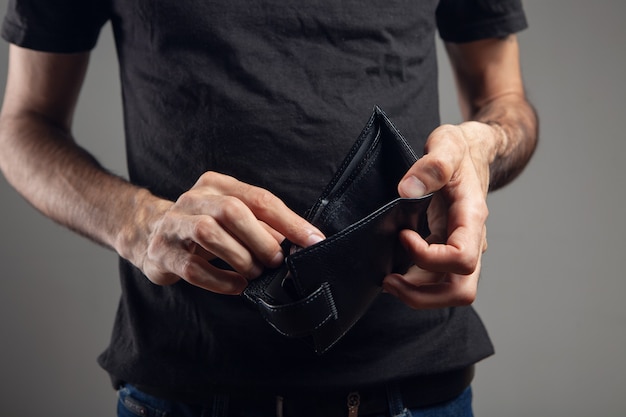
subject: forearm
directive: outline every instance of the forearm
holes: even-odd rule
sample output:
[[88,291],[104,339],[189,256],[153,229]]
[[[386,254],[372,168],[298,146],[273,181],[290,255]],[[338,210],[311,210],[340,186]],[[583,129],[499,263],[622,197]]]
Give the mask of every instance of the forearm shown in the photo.
[[[21,114],[3,114],[0,124],[0,166],[9,183],[42,213],[59,223],[107,247],[114,249],[123,256],[132,260],[139,255],[132,252],[140,250],[141,245],[136,245],[140,234],[150,233],[138,227],[147,223],[141,221],[153,215],[145,211],[157,210],[164,205],[146,190],[134,186],[120,178],[105,171],[91,155],[78,146],[66,130],[35,113]],[[147,200],[154,200],[147,205]]]
[[[30,202],[46,216],[114,250],[135,265],[154,283],[161,285],[177,282],[181,278],[198,287],[224,294],[238,294],[247,286],[247,280],[257,277],[265,267],[277,267],[284,259],[279,243],[285,238],[304,248],[325,238],[321,232],[291,210],[279,199],[266,190],[243,183],[234,178],[212,172],[203,174],[194,186],[173,202],[153,196],[147,189],[140,188],[108,172],[88,153],[76,144],[71,134],[72,117],[89,60],[89,53],[63,54],[37,52],[12,45],[10,49],[9,72],[5,97],[0,117],[0,168],[10,183]],[[210,262],[217,258],[224,260],[232,269],[221,269]]]
[[[172,284],[181,278],[198,287],[224,294],[239,294],[247,285],[247,280],[259,276],[265,267],[278,267],[284,259],[279,243],[284,237],[302,247],[319,242],[324,238],[320,231],[285,206],[283,202],[266,190],[243,183],[229,176],[211,172],[203,174],[194,186],[174,202],[158,198],[149,192],[107,172],[82,148],[78,147],[65,128],[35,114],[22,112],[16,117],[5,111],[0,119],[0,167],[11,184],[46,216],[116,251],[140,269],[154,283],[160,285]],[[210,262],[218,257],[233,269],[221,269]]]
[[469,133],[470,145],[474,147],[474,152],[480,152],[488,161],[490,172],[490,191],[505,185],[515,178],[525,167],[533,153],[537,143],[538,133],[538,120],[535,112],[525,95],[519,60],[519,46],[515,35],[499,39],[489,39],[463,44],[446,44],[453,68],[458,89],[460,106],[465,120],[481,122],[489,125],[492,129]]
[[493,151],[490,158],[490,182],[489,189],[494,190],[506,185],[519,175],[527,164],[535,150],[538,138],[538,120],[534,109],[522,94],[511,93],[488,101],[478,108],[470,115],[470,119],[487,124],[494,129],[495,133],[490,139],[494,142],[488,145],[492,147]]

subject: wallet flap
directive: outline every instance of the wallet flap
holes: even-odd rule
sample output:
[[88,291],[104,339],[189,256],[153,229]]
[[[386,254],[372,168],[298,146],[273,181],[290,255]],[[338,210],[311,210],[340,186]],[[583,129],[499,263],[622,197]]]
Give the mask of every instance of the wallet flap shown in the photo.
[[279,333],[289,337],[297,337],[306,336],[318,329],[330,320],[336,320],[338,316],[336,306],[328,283],[322,283],[319,287],[308,296],[300,300],[291,303],[278,305],[269,304],[263,299],[258,300],[259,306],[262,313],[267,322],[271,324]]
[[299,293],[306,294],[323,285],[327,285],[332,295],[337,313],[337,319],[326,322],[313,336],[316,353],[323,353],[335,343],[358,321],[381,291],[382,278],[391,273],[405,273],[412,262],[397,238],[402,229],[424,230],[424,215],[431,197],[416,199],[396,199],[357,223],[313,246],[303,249],[289,257],[287,261],[295,284]]

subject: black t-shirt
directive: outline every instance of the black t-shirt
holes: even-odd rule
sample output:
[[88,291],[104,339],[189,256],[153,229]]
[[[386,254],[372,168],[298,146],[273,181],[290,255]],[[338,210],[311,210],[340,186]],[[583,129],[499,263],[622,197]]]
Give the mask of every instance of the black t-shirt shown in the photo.
[[[229,0],[174,2],[162,0],[12,0],[2,28],[3,38],[24,47],[53,52],[78,52],[94,48],[102,24],[111,21],[119,56],[130,180],[172,200],[191,187],[203,171],[214,170],[271,190],[301,215],[313,203],[366,122],[374,105],[381,106],[416,150],[421,150],[428,133],[439,124],[434,36],[438,28],[443,39],[458,42],[505,35],[523,29],[526,24],[520,1],[406,1],[260,1]],[[111,343],[98,360],[116,381],[181,390],[212,386],[291,387],[354,386],[456,369],[475,363],[494,352],[483,325],[471,307],[418,311],[410,309],[391,296],[383,294],[358,324],[330,352],[318,357],[305,343],[280,336],[238,297],[213,294],[182,282],[164,288],[151,283],[136,269],[122,259],[120,263],[122,294]]]

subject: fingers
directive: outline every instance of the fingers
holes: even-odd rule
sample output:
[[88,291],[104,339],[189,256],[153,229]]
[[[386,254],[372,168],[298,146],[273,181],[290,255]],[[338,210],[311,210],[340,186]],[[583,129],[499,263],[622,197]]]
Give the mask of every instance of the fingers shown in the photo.
[[445,307],[470,305],[476,300],[478,281],[480,270],[480,260],[473,274],[464,275],[449,273],[440,273],[424,270],[414,266],[405,275],[393,274],[386,277],[383,282],[383,287],[385,291],[394,295],[410,307],[417,309],[441,308]]
[[425,240],[415,232],[410,230],[401,231],[400,238],[401,242],[412,257],[415,264],[423,269],[440,272],[449,272],[459,274],[468,274],[473,272],[476,268],[479,258],[486,248],[486,220],[488,216],[488,210],[485,198],[481,192],[479,182],[470,169],[467,173],[461,166],[457,175],[463,176],[465,180],[462,184],[456,185],[451,184],[447,185],[434,195],[428,210],[428,219],[431,235]]
[[[160,285],[171,284],[182,278],[192,284],[216,292],[226,294],[238,294],[245,288],[248,280],[258,277],[265,268],[278,266],[284,259],[279,243],[286,237],[300,246],[308,246],[323,239],[322,233],[284,205],[282,201],[266,190],[243,183],[231,177],[215,173],[208,173],[203,175],[193,187],[179,198],[162,217],[152,232],[141,269],[151,281]],[[221,269],[210,263],[217,258],[225,262],[232,270]]]
[[247,280],[237,272],[225,270],[212,266],[205,257],[197,255],[182,248],[178,250],[170,251],[167,256],[160,259],[159,262],[151,262],[147,264],[144,273],[152,282],[158,285],[170,285],[175,283],[181,279],[183,279],[191,284],[205,289],[214,292],[227,295],[234,295],[239,294],[247,287]]
[[[396,296],[410,307],[418,309],[469,305],[475,301],[483,254],[487,250],[486,227],[483,223],[482,231],[475,240],[475,234],[470,233],[465,237],[458,237],[462,234],[458,229],[453,230],[454,237],[449,237],[446,242],[445,234],[434,234],[424,241],[417,233],[410,230],[401,231],[400,238],[402,242],[412,255],[416,265],[412,266],[405,275],[393,274],[386,277],[383,282],[383,288],[388,292]],[[445,221],[438,225],[445,227]],[[466,242],[459,245],[458,241]]]
[[244,202],[232,196],[210,195],[204,190],[195,190],[187,193],[177,201],[177,212],[168,218],[169,224],[163,225],[166,233],[176,234],[178,239],[196,242],[207,251],[222,259],[227,260],[232,267],[249,278],[257,276],[265,266],[277,266],[282,260],[279,243],[257,219]]
[[[199,199],[187,196],[177,202],[163,218],[150,240],[142,269],[145,275],[153,282],[160,285],[167,285],[175,282],[181,278],[192,284],[218,293],[229,294],[238,294],[247,286],[247,280],[259,276],[266,264],[276,266],[281,261],[270,258],[280,251],[278,243],[264,227],[244,219],[230,224],[219,216],[219,204],[224,202],[222,197]],[[217,215],[212,215],[210,209],[205,209],[203,214],[186,214],[200,209],[194,205],[203,205],[207,201],[215,203]],[[250,233],[261,233],[262,236],[247,237],[242,240],[237,238],[245,224],[250,224]],[[213,266],[210,262],[217,258],[224,260],[234,271],[230,271]],[[254,250],[245,245],[245,241],[254,243]]]
[[406,197],[416,197],[429,193],[435,193],[428,210],[428,219],[431,235],[424,240],[416,231],[403,230],[400,235],[401,242],[408,251],[415,265],[404,275],[392,274],[385,278],[384,288],[414,308],[430,308],[470,304],[475,298],[482,256],[487,247],[485,225],[488,214],[486,199],[489,177],[489,165],[483,151],[472,149],[473,144],[480,143],[471,135],[483,131],[472,126],[457,126],[445,125],[438,128],[429,136],[425,149],[425,155],[412,166],[398,185],[400,195]]
[[239,181],[231,177],[213,173],[207,173],[202,176],[201,181],[209,183],[216,193],[231,195],[244,202],[257,219],[262,221],[297,245],[304,247],[310,246],[324,239],[322,232],[290,209],[277,197],[268,191]]
[[[450,272],[465,275],[473,273],[477,267],[481,256],[487,250],[486,235],[486,227],[482,216],[475,219],[460,222],[448,230],[452,230],[449,235],[439,232],[425,240],[417,233],[411,230],[403,230],[399,237],[401,242],[410,254],[414,263],[421,268],[437,272]],[[443,237],[442,241],[431,238],[434,236]]]

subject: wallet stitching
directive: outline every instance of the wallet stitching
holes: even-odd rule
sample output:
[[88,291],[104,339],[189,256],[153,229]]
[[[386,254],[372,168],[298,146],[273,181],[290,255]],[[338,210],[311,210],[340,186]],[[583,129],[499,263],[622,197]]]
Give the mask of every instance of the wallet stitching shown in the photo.
[[322,296],[326,296],[328,295],[324,290],[324,284],[329,285],[326,281],[317,289],[313,293],[322,289],[321,291],[311,297],[307,299],[303,302],[299,301],[297,302],[284,305],[276,306],[271,305],[265,302],[264,303],[268,308],[268,310],[278,312],[285,310],[296,309],[296,310],[301,306],[309,304],[313,302],[318,298]]
[[349,234],[364,227],[382,215],[389,211],[394,207],[404,201],[418,201],[421,199],[407,198],[398,198],[391,201],[365,218],[359,221],[334,235],[319,243],[309,249],[304,249],[290,256],[288,260],[291,269],[295,276],[297,276],[297,269],[293,262],[293,261],[322,249],[329,245],[333,244],[338,241],[344,240],[347,236]]
[[[259,299],[260,303],[267,309],[261,309],[265,320],[280,333],[287,336],[291,336],[310,333],[320,328],[332,318],[337,319],[338,317],[338,312],[334,302],[330,288],[330,284],[328,282],[324,282],[316,291],[320,291],[312,297],[301,303],[299,302],[287,305],[279,306],[273,306]],[[331,311],[324,317],[322,321],[309,330],[298,332],[288,332],[281,329],[275,324],[270,313],[282,313],[287,310],[294,309],[298,309],[311,303],[318,299],[318,298],[323,296],[327,306]]]
[[[324,347],[324,344],[318,343],[315,339],[315,347],[316,353],[320,354],[324,353],[334,346],[347,332],[351,330],[358,321],[365,313],[363,310],[358,318],[348,323],[348,325],[344,327],[340,334],[335,338],[333,342]],[[369,301],[373,303],[373,299]]]
[[391,201],[379,209],[360,221],[311,247],[303,249],[287,258],[289,268],[296,279],[295,283],[299,286],[299,273],[298,268],[294,262],[297,262],[300,258],[311,255],[335,243],[346,239],[349,234],[366,226],[398,205],[407,202],[416,202],[430,200],[430,195],[427,196],[418,198],[398,198]]
[[378,113],[375,113],[369,120],[355,143],[350,150],[348,154],[341,163],[341,165],[331,181],[324,190],[318,200],[312,208],[307,219],[307,221],[311,219],[323,200],[326,199],[338,182],[354,157],[358,152],[366,137],[369,135],[377,120]]
[[346,192],[348,188],[352,188],[356,186],[361,182],[362,182],[367,175],[367,173],[371,171],[377,160],[377,156],[382,152],[382,146],[379,146],[370,153],[366,155],[366,159],[361,163],[362,167],[355,173],[351,176],[351,180],[349,184],[348,183],[342,191],[341,189],[341,197],[335,201],[341,202],[345,201],[347,197]]
[[[341,203],[347,199],[346,191],[358,185],[366,177],[368,172],[370,172],[376,161],[376,157],[382,150],[382,146],[378,146],[367,154],[362,162],[358,165],[353,174],[349,177],[344,185],[338,190],[339,198],[333,201],[334,204]],[[333,212],[328,210],[330,203],[328,203],[324,209],[324,213],[320,216],[320,220],[325,221],[332,217]]]

